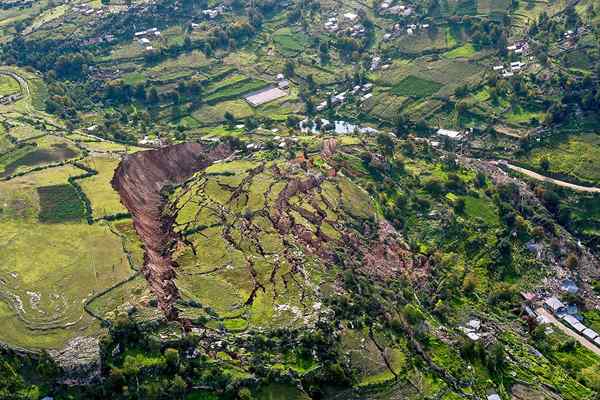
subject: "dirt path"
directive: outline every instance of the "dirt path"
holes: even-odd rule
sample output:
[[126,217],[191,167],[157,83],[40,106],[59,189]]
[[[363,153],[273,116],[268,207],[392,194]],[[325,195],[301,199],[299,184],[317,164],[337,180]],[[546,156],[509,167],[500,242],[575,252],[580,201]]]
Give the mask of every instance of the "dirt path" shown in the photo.
[[542,315],[552,322],[552,324],[562,331],[562,332],[578,341],[580,344],[596,354],[596,355],[600,356],[600,348],[595,345],[591,342],[585,338],[569,328],[556,319],[555,316],[543,308],[539,308],[534,311],[539,315]]
[[504,165],[510,169],[523,174],[529,177],[540,181],[547,182],[563,187],[571,189],[577,191],[591,193],[600,193],[600,188],[596,187],[590,187],[578,185],[567,182],[544,176],[533,171],[510,164],[506,162],[497,162],[495,164]]

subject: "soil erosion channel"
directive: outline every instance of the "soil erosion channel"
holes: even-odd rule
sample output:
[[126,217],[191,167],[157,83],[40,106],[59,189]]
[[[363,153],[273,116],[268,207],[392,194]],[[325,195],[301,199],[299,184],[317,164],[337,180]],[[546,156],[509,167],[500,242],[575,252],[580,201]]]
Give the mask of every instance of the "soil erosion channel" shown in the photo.
[[177,216],[165,213],[166,200],[162,191],[168,185],[176,185],[182,183],[196,172],[205,169],[216,161],[223,160],[232,155],[234,151],[227,145],[210,146],[199,143],[183,143],[158,149],[145,151],[126,156],[119,165],[112,180],[112,185],[119,194],[122,203],[132,215],[134,227],[144,245],[144,262],[142,272],[157,298],[159,308],[169,320],[178,320],[179,316],[174,304],[179,297],[179,292],[174,282],[176,265],[170,256],[178,238],[173,229],[173,224]]

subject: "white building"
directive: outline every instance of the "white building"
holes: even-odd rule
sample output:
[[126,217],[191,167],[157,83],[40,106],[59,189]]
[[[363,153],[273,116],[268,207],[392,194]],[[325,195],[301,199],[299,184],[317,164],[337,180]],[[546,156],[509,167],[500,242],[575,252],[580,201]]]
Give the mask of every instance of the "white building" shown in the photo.
[[343,17],[348,20],[352,22],[356,21],[358,19],[358,15],[353,13],[346,13],[342,15],[344,16]]
[[444,129],[440,128],[436,133],[438,134],[436,135],[447,137],[452,140],[461,140],[463,137],[461,133],[457,131]]
[[553,296],[546,299],[543,304],[546,309],[547,309],[555,314],[557,314],[566,312],[567,308],[564,303],[563,303],[555,297]]

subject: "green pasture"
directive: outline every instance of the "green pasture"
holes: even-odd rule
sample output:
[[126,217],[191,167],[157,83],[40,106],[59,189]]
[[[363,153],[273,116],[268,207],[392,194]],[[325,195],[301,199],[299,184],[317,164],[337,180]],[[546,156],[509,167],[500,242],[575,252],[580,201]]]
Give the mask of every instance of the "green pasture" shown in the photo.
[[277,47],[280,52],[284,55],[294,55],[298,53],[303,50],[309,45],[309,37],[302,32],[295,32],[288,28],[281,28],[273,34],[273,41]]
[[4,96],[17,93],[20,91],[20,86],[18,82],[12,77],[7,75],[0,75],[0,96]]
[[530,152],[527,158],[522,160],[536,169],[540,169],[540,161],[545,158],[549,161],[549,171],[555,173],[565,174],[581,180],[585,182],[589,182],[597,185],[600,184],[600,134],[594,133],[585,133],[580,135],[574,135],[553,141],[555,142],[536,148]]
[[121,243],[121,239],[110,231],[109,226],[99,224],[89,225],[78,218],[73,218],[72,209],[81,210],[76,204],[72,192],[67,192],[67,177],[82,173],[80,169],[68,165],[36,172],[5,182],[0,182],[0,201],[4,206],[0,214],[0,276],[5,283],[0,290],[1,300],[0,317],[11,328],[0,331],[0,340],[18,346],[38,348],[60,347],[69,339],[91,330],[97,331],[98,325],[83,311],[83,301],[125,278],[131,273]]
[[98,174],[91,177],[80,180],[78,182],[87,197],[91,203],[94,218],[98,218],[109,215],[128,212],[121,203],[118,193],[112,187],[111,183],[114,173],[121,159],[110,157],[91,157],[84,160],[84,164],[98,172]]
[[477,51],[471,43],[467,43],[462,46],[458,47],[443,54],[444,57],[449,59],[464,58],[468,58],[475,54]]
[[415,97],[427,97],[437,92],[443,85],[437,82],[432,81],[416,77],[411,75],[401,81],[392,88],[392,93],[398,96]]
[[52,136],[45,136],[34,140],[34,142],[27,142],[31,145],[21,147],[13,151],[0,156],[0,177],[5,177],[40,166],[62,162],[77,157],[80,151],[61,138]]

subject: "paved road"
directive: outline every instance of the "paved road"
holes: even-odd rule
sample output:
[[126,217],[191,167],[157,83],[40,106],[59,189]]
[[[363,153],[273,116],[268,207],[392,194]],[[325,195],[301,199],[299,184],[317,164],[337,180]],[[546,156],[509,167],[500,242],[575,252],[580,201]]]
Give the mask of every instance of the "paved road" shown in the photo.
[[540,307],[534,311],[539,315],[543,315],[549,319],[552,323],[554,325],[564,333],[578,341],[581,345],[585,347],[599,356],[600,356],[600,348],[585,338],[566,326],[556,319],[554,315],[553,315],[544,308]]
[[596,187],[590,187],[578,185],[567,182],[544,176],[533,171],[510,164],[506,162],[496,162],[496,164],[504,165],[510,169],[528,176],[534,179],[541,181],[547,182],[563,187],[571,189],[577,191],[591,193],[600,193],[600,188]]

